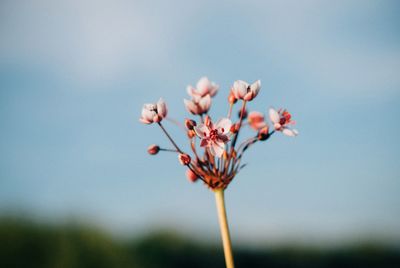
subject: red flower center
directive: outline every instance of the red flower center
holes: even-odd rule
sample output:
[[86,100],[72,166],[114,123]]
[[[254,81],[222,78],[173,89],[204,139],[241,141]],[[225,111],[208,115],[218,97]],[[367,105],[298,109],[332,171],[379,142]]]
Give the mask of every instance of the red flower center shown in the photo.
[[217,140],[218,136],[219,136],[218,134],[218,130],[216,129],[212,130],[211,129],[209,136],[209,138],[213,141]]

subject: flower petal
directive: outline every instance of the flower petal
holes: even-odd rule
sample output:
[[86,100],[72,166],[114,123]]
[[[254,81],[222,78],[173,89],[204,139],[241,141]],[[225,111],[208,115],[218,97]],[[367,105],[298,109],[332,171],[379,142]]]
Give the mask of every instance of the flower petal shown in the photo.
[[215,127],[220,133],[225,134],[229,133],[230,129],[232,125],[232,123],[230,119],[226,118],[222,118],[216,123]]
[[292,137],[297,136],[298,132],[297,130],[293,130],[288,128],[284,128],[282,131],[282,132],[284,135]]
[[157,103],[157,111],[158,115],[162,118],[165,118],[167,114],[167,107],[165,102],[161,97]]
[[205,97],[201,98],[200,102],[199,100],[199,105],[202,111],[200,112],[205,113],[209,110],[209,109],[211,105],[211,98],[209,94],[208,93]]
[[204,96],[209,93],[209,89],[211,88],[211,84],[210,80],[206,77],[201,77],[203,78],[200,78],[196,85],[197,93],[198,94],[201,96]]
[[194,127],[194,129],[196,133],[200,138],[204,138],[208,136],[210,132],[209,128],[207,126],[203,124],[199,124],[199,125]]
[[186,90],[188,94],[188,95],[193,97],[196,93],[195,92],[195,88],[193,86],[189,85],[188,85],[186,89]]
[[210,96],[213,97],[216,95],[219,88],[219,85],[215,84],[217,83],[211,82],[211,87],[209,91]]
[[189,112],[195,115],[198,114],[198,109],[196,105],[196,104],[193,103],[193,101],[191,101],[184,99],[184,103],[185,107],[187,110]]
[[215,156],[219,158],[222,156],[225,149],[225,144],[221,142],[213,142],[209,148],[210,148],[210,152]]
[[235,98],[239,99],[243,99],[247,92],[247,87],[250,85],[246,82],[241,80],[238,80],[234,82],[233,89],[233,93],[235,97]]
[[148,108],[144,106],[142,110],[142,118],[148,121],[151,121],[152,122],[155,115],[156,115],[155,111],[147,109]]
[[278,113],[275,109],[271,108],[269,110],[269,116],[271,121],[275,124],[275,123],[279,123],[280,119],[280,117]]
[[260,90],[261,86],[261,82],[262,81],[258,80],[256,81],[252,84],[250,86],[250,90],[251,90],[253,94],[253,98],[256,97]]

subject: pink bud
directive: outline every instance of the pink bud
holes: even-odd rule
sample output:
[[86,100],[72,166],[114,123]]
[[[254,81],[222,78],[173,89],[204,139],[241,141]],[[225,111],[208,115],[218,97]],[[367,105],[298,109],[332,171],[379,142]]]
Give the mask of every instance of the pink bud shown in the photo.
[[191,163],[191,159],[189,155],[182,153],[180,154],[179,154],[178,158],[181,164],[184,165],[189,165]]
[[237,101],[237,99],[236,99],[234,94],[232,90],[232,88],[228,97],[228,102],[231,104],[235,104]]
[[233,124],[230,129],[230,132],[234,134],[237,133],[240,127],[239,123],[235,123],[237,124]]
[[193,130],[193,128],[197,125],[195,121],[190,119],[186,119],[185,121],[185,125],[188,130]]
[[270,134],[269,135],[269,130],[268,126],[267,126],[263,127],[263,128],[259,130],[258,134],[257,138],[258,136],[258,140],[263,141],[269,138]]
[[152,155],[156,155],[160,150],[160,147],[158,145],[152,144],[154,145],[149,146],[147,152]]
[[239,118],[242,116],[243,116],[243,119],[246,119],[248,114],[246,109],[241,109],[238,114]]
[[198,176],[190,169],[187,169],[186,171],[186,175],[187,179],[191,182],[194,182],[198,180]]

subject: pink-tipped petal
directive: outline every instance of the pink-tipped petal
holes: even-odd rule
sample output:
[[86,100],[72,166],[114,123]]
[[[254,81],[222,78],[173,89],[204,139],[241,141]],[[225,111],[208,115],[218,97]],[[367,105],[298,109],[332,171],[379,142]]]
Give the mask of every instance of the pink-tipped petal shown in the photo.
[[188,94],[188,95],[193,97],[196,93],[195,92],[195,88],[193,86],[189,85],[188,85],[186,89],[186,90]]
[[234,82],[233,89],[233,93],[236,99],[243,99],[247,92],[248,83],[244,81],[240,80],[238,80]]
[[196,86],[197,92],[200,96],[204,96],[209,93],[209,90],[211,86],[211,84],[208,78],[207,77],[203,77],[197,82]]
[[194,127],[194,129],[196,133],[200,138],[204,138],[208,136],[210,132],[209,128],[207,126],[203,124],[199,124],[199,125]]
[[202,139],[200,143],[200,147],[204,147],[208,145],[209,143],[207,139]]
[[271,121],[275,124],[280,122],[280,117],[278,113],[275,109],[271,108],[269,110],[269,116]]
[[211,85],[211,87],[209,91],[210,96],[213,97],[216,95],[219,88],[219,85],[215,84],[217,83],[212,82]]
[[207,94],[205,97],[201,98],[200,102],[199,100],[199,105],[202,111],[202,113],[204,113],[208,111],[211,105],[211,99],[210,95]]
[[284,135],[292,137],[297,136],[298,132],[288,128],[284,128],[282,131],[282,132]]
[[226,134],[230,132],[230,127],[231,129],[232,124],[231,120],[227,118],[222,118],[216,123],[215,128],[219,130],[218,131],[222,133],[222,134]]
[[152,122],[146,119],[142,118],[141,118],[138,120],[142,123],[147,124],[151,124]]
[[261,86],[261,82],[262,81],[259,80],[255,81],[252,85],[251,83],[250,89],[253,93],[253,98],[257,96],[260,90]]
[[191,101],[184,99],[184,103],[185,107],[187,110],[189,112],[195,115],[198,114],[198,107]]
[[150,110],[145,107],[142,110],[142,118],[148,121],[152,121],[155,115],[156,115],[155,111]]
[[222,142],[214,142],[210,147],[210,152],[215,156],[219,158],[222,156],[225,149],[225,144]]
[[162,118],[165,118],[167,115],[167,107],[165,102],[161,97],[157,103],[157,111],[158,115]]

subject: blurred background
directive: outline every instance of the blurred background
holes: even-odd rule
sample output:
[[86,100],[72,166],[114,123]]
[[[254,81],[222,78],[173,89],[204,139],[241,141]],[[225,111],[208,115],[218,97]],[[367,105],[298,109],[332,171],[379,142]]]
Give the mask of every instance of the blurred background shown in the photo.
[[[398,267],[400,260],[400,145],[398,141],[400,106],[400,2],[393,0],[303,1],[96,1],[22,1],[0,0],[0,267],[224,267],[213,193],[199,183],[190,184],[174,154],[147,155],[147,146],[155,143],[169,148],[169,142],[157,127],[140,124],[138,120],[143,103],[154,102],[163,97],[168,104],[170,117],[181,121],[187,116],[182,99],[187,98],[185,87],[206,75],[221,86],[210,114],[215,118],[225,115],[228,107],[226,99],[233,80],[262,81],[262,90],[249,109],[266,113],[269,107],[286,107],[291,111],[300,134],[296,139],[278,135],[248,151],[244,161],[248,164],[225,192],[232,238],[238,267]],[[185,135],[175,125],[166,123],[166,127],[184,148],[187,142]]]

